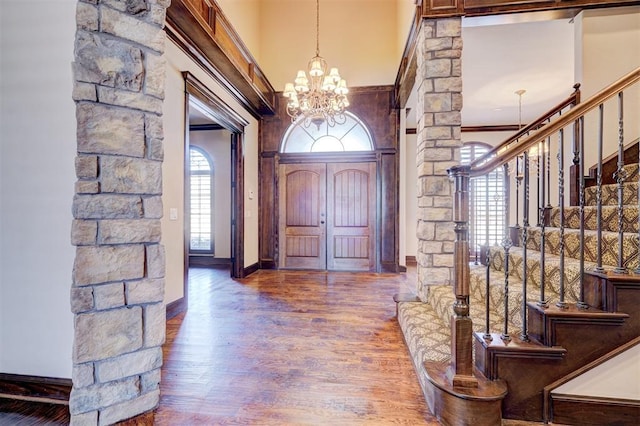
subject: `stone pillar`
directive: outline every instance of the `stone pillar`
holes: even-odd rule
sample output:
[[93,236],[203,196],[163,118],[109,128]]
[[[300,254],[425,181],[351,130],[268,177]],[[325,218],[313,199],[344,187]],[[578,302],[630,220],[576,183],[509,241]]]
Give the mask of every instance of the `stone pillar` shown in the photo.
[[84,0],[77,3],[73,98],[76,102],[78,153],[75,162],[77,178],[73,208],[72,242],[76,247],[71,294],[71,309],[74,314],[73,385],[70,401],[71,423],[79,425],[111,424],[155,408],[158,404],[162,345],[165,338],[164,276],[165,272],[164,250],[161,244],[162,190],[161,170],[163,157],[162,109],[165,67],[163,56],[165,38],[163,27],[169,0]]
[[455,235],[453,225],[453,187],[447,175],[447,169],[459,163],[459,149],[461,145],[461,117],[462,99],[461,56],[462,50],[461,17],[423,20],[418,34],[416,83],[418,92],[417,119],[417,133],[418,217],[417,235],[418,239],[418,296],[427,301],[429,285],[449,284],[453,281],[454,249]]

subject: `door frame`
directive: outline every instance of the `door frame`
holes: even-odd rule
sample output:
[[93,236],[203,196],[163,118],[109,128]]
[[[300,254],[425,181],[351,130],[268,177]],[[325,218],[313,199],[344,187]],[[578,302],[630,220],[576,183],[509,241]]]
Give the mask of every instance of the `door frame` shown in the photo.
[[197,105],[199,109],[206,111],[216,123],[231,132],[230,144],[231,150],[231,257],[230,275],[234,278],[241,278],[245,277],[244,260],[244,159],[243,150],[244,128],[250,123],[245,119],[189,72],[182,72],[185,83],[185,112],[184,165],[185,176],[184,181],[184,210],[185,214],[184,227],[184,280],[183,284],[185,309],[188,305],[188,294],[189,246],[190,229],[189,212],[190,206],[188,193],[189,194],[189,110],[191,102]]
[[[380,154],[376,151],[367,151],[365,152],[340,152],[318,153],[281,153],[276,156],[276,162],[275,166],[276,176],[275,182],[279,182],[279,164],[331,163],[376,163],[376,169],[375,220],[374,226],[375,238],[374,261],[374,272],[382,272],[381,253],[381,219],[382,202],[381,179],[381,163]],[[278,225],[280,221],[280,189],[276,184],[275,209],[275,221]],[[280,262],[280,252],[281,248],[277,247],[275,254],[275,262],[276,268],[279,268]],[[275,227],[276,241],[280,241],[280,226]]]

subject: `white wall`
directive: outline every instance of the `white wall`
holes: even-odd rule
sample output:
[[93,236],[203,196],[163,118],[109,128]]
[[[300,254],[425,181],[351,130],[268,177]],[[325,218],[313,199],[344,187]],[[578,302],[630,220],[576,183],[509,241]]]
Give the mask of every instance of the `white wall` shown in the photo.
[[208,155],[213,164],[214,179],[213,188],[214,254],[214,258],[231,258],[231,252],[230,228],[231,220],[231,133],[226,130],[216,130],[212,131],[191,131],[189,141],[191,146],[196,146],[204,150]]
[[[338,68],[350,87],[389,84],[394,83],[402,51],[398,46],[397,35],[398,31],[397,24],[398,0],[369,0],[365,1],[323,0],[320,4],[320,53],[327,61],[329,66]],[[297,69],[307,69],[307,63],[315,55],[316,43],[316,1],[306,0],[265,0],[260,10],[261,33],[260,56],[260,66],[276,90],[283,90],[285,83],[294,80]]]
[[[418,184],[416,159],[417,155],[417,135],[413,134],[405,135],[403,148],[405,153],[403,160],[404,168],[406,201],[405,214],[405,228],[400,228],[405,230],[404,234],[405,238],[405,256],[416,256],[418,249],[417,226],[417,215],[418,205],[417,188]],[[401,258],[401,263],[404,264],[404,259]]]
[[261,61],[260,42],[261,38],[260,15],[261,6],[265,4],[265,0],[215,0],[222,10],[224,15],[229,21],[242,40],[260,66]]
[[[172,42],[167,41],[165,55],[167,62],[167,69],[163,117],[165,137],[164,142],[165,159],[163,165],[163,194],[164,216],[162,223],[162,237],[167,259],[166,274],[165,303],[171,302],[183,297],[184,255],[184,166],[185,144],[185,107],[184,80],[180,72],[188,71],[215,93],[227,104],[250,123],[245,129],[244,151],[245,171],[245,226],[244,230],[245,240],[245,267],[258,262],[258,166],[258,123],[229,93],[193,62]],[[178,220],[172,222],[169,217],[169,208],[177,208],[179,213]],[[248,196],[250,190],[254,191],[254,196],[251,201]]]
[[[632,7],[585,11],[576,17],[576,81],[581,82],[582,99],[585,100],[627,73],[640,66],[640,6]],[[624,132],[625,143],[629,143],[640,136],[640,121],[636,119],[640,113],[640,84],[636,84],[633,89],[625,93],[624,106],[625,127]],[[605,103],[605,118],[604,155],[612,154],[616,149],[618,139],[617,98]],[[595,148],[597,142],[594,136],[597,131],[597,119],[595,112],[585,118],[586,132],[585,142]],[[597,149],[586,149],[585,154],[585,163],[590,166],[597,162]]]
[[72,100],[72,64],[75,28],[75,1],[52,0],[47,1],[2,0],[0,4],[0,91],[1,95],[0,132],[0,372],[53,377],[71,378],[71,354],[73,335],[73,319],[70,309],[71,275],[75,252],[70,242],[71,208],[75,182],[74,159],[76,152],[76,129],[75,106]]

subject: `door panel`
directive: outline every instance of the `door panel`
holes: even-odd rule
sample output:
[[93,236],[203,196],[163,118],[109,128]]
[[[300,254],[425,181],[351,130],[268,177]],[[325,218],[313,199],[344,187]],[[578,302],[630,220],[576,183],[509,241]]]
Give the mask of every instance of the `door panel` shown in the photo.
[[279,180],[280,198],[279,245],[280,249],[279,268],[304,269],[326,269],[326,235],[325,231],[326,185],[326,164],[306,164],[300,165],[286,164],[280,166]]
[[314,164],[280,164],[279,177],[279,267],[287,269],[319,269],[361,271],[375,271],[375,219],[376,197],[376,163],[347,163],[327,164],[312,163]]
[[375,163],[338,163],[327,165],[327,267],[331,270],[350,270],[371,271],[375,270],[375,244],[376,168]]

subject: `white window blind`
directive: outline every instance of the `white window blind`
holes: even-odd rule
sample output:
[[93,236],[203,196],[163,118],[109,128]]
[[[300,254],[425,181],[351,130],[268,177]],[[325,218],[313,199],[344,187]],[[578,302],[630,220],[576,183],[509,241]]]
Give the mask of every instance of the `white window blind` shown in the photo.
[[[470,249],[473,254],[479,252],[481,246],[499,244],[504,237],[505,213],[504,173],[501,167],[484,176],[471,179],[470,184]],[[469,164],[487,153],[491,147],[484,144],[472,143],[464,145],[461,149],[461,164]]]
[[190,250],[194,251],[213,252],[212,217],[212,191],[213,171],[209,160],[199,149],[191,147],[190,150]]

